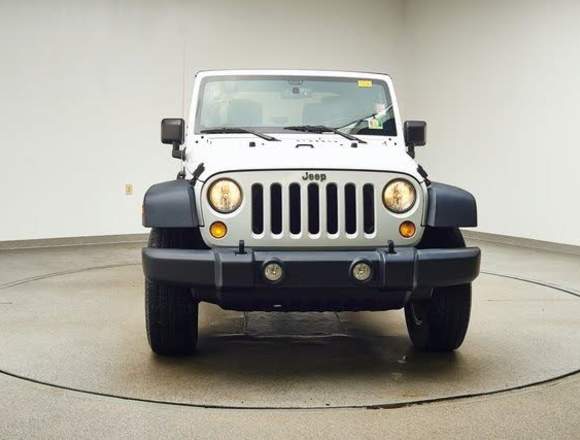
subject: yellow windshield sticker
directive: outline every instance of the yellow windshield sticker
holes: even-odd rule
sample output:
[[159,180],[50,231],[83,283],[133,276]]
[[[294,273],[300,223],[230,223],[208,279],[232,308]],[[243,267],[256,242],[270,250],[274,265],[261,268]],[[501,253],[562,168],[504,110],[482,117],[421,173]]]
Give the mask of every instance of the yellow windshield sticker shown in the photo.
[[372,86],[372,80],[358,80],[358,87],[369,88],[373,87]]

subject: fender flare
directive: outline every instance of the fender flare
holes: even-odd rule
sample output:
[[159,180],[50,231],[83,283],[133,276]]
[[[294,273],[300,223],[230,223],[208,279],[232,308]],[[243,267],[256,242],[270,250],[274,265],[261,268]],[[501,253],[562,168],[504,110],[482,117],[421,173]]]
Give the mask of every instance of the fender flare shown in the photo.
[[428,189],[428,208],[426,220],[426,225],[433,227],[473,227],[477,226],[477,209],[475,197],[469,192],[457,187],[436,182],[432,182]]
[[142,222],[144,227],[185,228],[198,227],[199,225],[193,188],[189,181],[181,179],[157,184],[150,187],[145,194],[143,204],[143,213]]

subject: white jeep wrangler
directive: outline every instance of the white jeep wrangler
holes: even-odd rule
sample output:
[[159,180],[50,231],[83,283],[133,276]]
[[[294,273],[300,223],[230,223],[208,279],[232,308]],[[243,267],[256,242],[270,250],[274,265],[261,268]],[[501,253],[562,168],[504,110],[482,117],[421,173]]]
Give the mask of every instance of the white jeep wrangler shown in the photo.
[[385,74],[327,71],[270,70],[205,71],[196,75],[188,125],[181,119],[163,119],[161,126],[162,143],[173,144],[173,156],[183,162],[176,180],[153,185],[144,196],[143,225],[152,228],[149,243],[142,255],[146,284],[146,318],[149,343],[154,352],[167,355],[191,354],[196,348],[199,302],[206,301],[227,309],[243,311],[349,311],[404,309],[411,340],[419,350],[452,351],[461,345],[468,326],[471,304],[471,282],[479,275],[480,249],[465,246],[459,227],[477,226],[476,202],[471,194],[458,188],[429,181],[423,168],[414,160],[414,148],[425,144],[426,123],[418,121],[402,122],[390,77]]

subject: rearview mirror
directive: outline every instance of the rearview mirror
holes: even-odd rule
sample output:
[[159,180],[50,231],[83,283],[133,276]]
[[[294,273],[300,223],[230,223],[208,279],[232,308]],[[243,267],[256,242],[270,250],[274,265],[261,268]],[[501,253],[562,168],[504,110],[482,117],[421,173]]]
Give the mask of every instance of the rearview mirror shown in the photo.
[[185,135],[185,120],[178,118],[166,118],[161,121],[161,142],[165,144],[170,144],[176,146],[183,144]]

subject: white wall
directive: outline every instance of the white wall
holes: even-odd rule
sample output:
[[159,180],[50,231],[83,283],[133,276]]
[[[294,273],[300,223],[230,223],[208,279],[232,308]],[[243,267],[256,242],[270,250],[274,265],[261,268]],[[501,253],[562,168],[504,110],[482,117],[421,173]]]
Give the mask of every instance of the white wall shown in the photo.
[[[0,0],[0,53],[1,59],[0,96],[0,240],[13,240],[73,236],[119,234],[140,232],[141,199],[146,188],[153,183],[174,178],[178,163],[170,157],[169,147],[159,143],[159,124],[162,117],[184,115],[194,72],[199,69],[257,67],[336,68],[393,72],[396,78],[402,70],[400,49],[402,0],[320,1],[295,0],[291,2],[222,0],[204,1],[46,1],[10,2]],[[133,183],[135,195],[124,196],[124,183]]]
[[[193,73],[198,69],[241,67],[341,68],[392,72],[405,116],[429,121],[429,145],[417,154],[434,179],[464,186],[478,196],[481,231],[554,241],[580,245],[580,230],[576,225],[580,212],[575,195],[580,186],[580,149],[574,135],[579,124],[580,2],[527,0],[495,1],[454,0],[272,1],[261,0],[165,1],[110,0],[97,2],[65,0],[14,2],[0,0],[0,201],[0,240],[8,240],[142,232],[140,217],[142,194],[151,183],[174,178],[178,162],[170,158],[169,147],[159,143],[159,122],[162,117],[185,115]],[[134,196],[124,196],[125,182],[135,185]]]
[[[117,3],[60,1],[40,2],[3,2],[0,11],[0,51],[2,58],[0,117],[0,198],[2,205],[0,240],[129,233],[140,232],[140,201],[144,188],[155,180],[171,177],[176,166],[168,159],[167,150],[159,145],[159,121],[162,115],[182,114],[182,39],[171,29],[180,18],[179,11],[171,8],[137,7],[121,0]],[[133,183],[137,193],[129,197],[124,195],[124,183]]]
[[580,245],[579,217],[580,161],[580,1],[544,1],[526,0],[494,1],[448,0],[409,0],[405,3],[408,85],[403,101],[407,116],[428,120],[428,146],[417,154],[435,180],[447,181],[470,189],[478,198],[480,231]]

